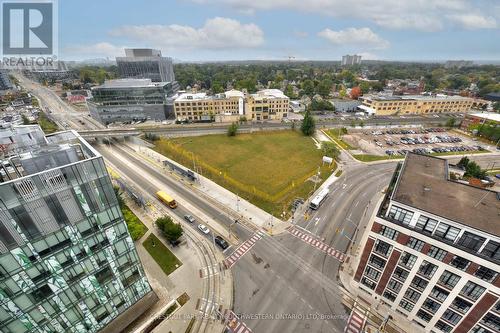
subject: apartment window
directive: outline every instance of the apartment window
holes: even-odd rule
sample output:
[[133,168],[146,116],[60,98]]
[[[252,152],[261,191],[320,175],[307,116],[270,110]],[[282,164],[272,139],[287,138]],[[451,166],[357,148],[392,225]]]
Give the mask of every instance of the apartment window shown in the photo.
[[441,304],[437,302],[430,298],[427,298],[422,305],[423,308],[429,311],[434,314],[439,308]]
[[369,280],[365,277],[363,277],[363,279],[361,281],[362,284],[373,290],[375,288],[376,284],[376,283],[370,280]]
[[444,321],[440,320],[435,324],[435,328],[436,328],[442,331],[447,333],[451,331],[453,327],[445,323]]
[[437,228],[434,234],[436,236],[452,242],[455,241],[456,238],[460,232],[460,229],[458,228],[453,227],[445,223],[440,223]]
[[455,256],[450,263],[450,265],[459,269],[464,270],[469,266],[470,262],[470,261],[466,259],[459,256]]
[[432,315],[425,311],[421,310],[419,310],[416,315],[419,318],[425,321],[425,322],[429,322],[432,318]]
[[416,276],[412,279],[411,286],[418,290],[423,291],[426,287],[428,285],[428,281],[420,277]]
[[498,273],[496,272],[495,271],[483,266],[480,266],[474,274],[477,277],[488,282],[490,282],[494,280]]
[[366,276],[374,280],[378,280],[378,279],[380,276],[380,272],[379,272],[373,268],[369,266],[367,266],[365,273]]
[[417,257],[407,252],[404,252],[399,261],[399,264],[406,267],[406,268],[411,269],[415,263],[417,259]]
[[439,282],[444,285],[452,289],[452,287],[453,289],[460,279],[460,276],[459,276],[448,271],[445,271],[441,276],[439,279]]
[[391,289],[392,290],[397,293],[401,290],[403,284],[393,279],[391,279],[388,284],[387,288]]
[[489,330],[478,325],[474,327],[471,331],[471,333],[493,333],[493,332]]
[[398,267],[394,270],[393,277],[403,281],[408,277],[409,273],[408,271],[400,267]]
[[384,268],[386,262],[387,261],[377,256],[372,254],[370,257],[369,261],[370,265],[371,265],[377,268],[382,269]]
[[437,220],[421,215],[418,220],[415,228],[424,232],[425,233],[432,234],[438,222]]
[[439,287],[434,287],[429,295],[440,301],[444,301],[447,297],[449,294],[449,292]]
[[433,245],[427,254],[427,255],[439,261],[443,260],[445,256],[446,256],[448,252],[437,247],[434,246]]
[[470,281],[468,281],[461,291],[461,294],[471,299],[476,300],[480,297],[485,290],[485,288],[478,285]]
[[409,312],[411,312],[413,310],[414,306],[415,305],[407,300],[403,299],[400,302],[399,306]]
[[429,262],[424,260],[420,267],[419,268],[418,273],[430,279],[433,276],[437,269],[437,265],[435,265]]
[[407,244],[406,244],[407,246],[420,252],[425,244],[426,243],[413,237],[410,237],[410,238]]
[[392,240],[396,239],[398,232],[395,230],[391,228],[384,226],[383,225],[380,234]]
[[473,305],[470,302],[463,299],[459,297],[456,297],[453,301],[451,305],[454,309],[458,310],[463,313],[467,312],[471,307]]
[[484,242],[485,242],[486,238],[479,236],[469,232],[465,231],[459,240],[458,243],[460,245],[475,252],[477,252]]
[[404,296],[410,300],[417,302],[420,297],[421,293],[418,292],[410,288],[408,288]]
[[393,302],[396,298],[396,295],[393,293],[389,291],[385,291],[383,295],[384,297]]
[[500,317],[492,313],[487,313],[480,322],[489,328],[493,329],[496,332],[500,332]]
[[387,257],[392,247],[391,245],[387,243],[380,240],[377,240],[377,242],[375,246],[375,252],[382,255]]
[[500,260],[500,243],[490,240],[485,246],[481,252],[481,254],[485,255],[485,256],[496,260]]
[[449,309],[447,309],[441,318],[445,320],[454,325],[455,325],[461,320],[462,316],[453,311]]
[[412,218],[414,213],[412,212],[393,205],[390,211],[388,216],[392,219],[393,219],[407,225],[409,224]]

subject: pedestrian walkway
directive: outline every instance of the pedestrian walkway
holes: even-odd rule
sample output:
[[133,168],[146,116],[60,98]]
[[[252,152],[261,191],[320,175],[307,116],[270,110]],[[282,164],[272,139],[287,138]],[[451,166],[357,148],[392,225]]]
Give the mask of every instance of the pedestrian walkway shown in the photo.
[[336,250],[325,243],[321,241],[312,235],[299,229],[299,227],[291,226],[286,229],[289,233],[314,247],[325,253],[330,256],[335,258],[341,262],[343,262],[345,258],[345,254],[342,253]]
[[356,302],[351,313],[348,319],[347,324],[344,330],[345,333],[361,333],[366,321],[366,316],[364,312],[356,307]]
[[230,331],[232,333],[252,333],[251,329],[246,326],[246,324],[241,321],[240,320],[231,310],[226,309],[223,314],[223,322]]
[[263,237],[264,233],[260,231],[255,232],[250,238],[240,245],[234,252],[223,261],[223,264],[226,269],[230,269],[236,262],[254,246],[257,241]]

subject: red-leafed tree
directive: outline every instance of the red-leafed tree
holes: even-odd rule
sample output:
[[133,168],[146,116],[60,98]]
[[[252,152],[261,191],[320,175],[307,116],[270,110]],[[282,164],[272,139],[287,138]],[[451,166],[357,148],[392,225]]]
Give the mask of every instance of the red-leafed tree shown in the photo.
[[352,99],[358,99],[362,94],[361,88],[358,86],[356,86],[351,89],[351,93],[350,94]]

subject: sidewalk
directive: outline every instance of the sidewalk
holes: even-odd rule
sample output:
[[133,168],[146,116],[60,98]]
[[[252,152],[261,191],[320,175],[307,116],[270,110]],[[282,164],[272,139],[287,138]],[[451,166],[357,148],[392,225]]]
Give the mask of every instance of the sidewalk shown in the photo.
[[[152,287],[159,297],[160,301],[151,308],[135,325],[128,328],[128,332],[140,332],[147,327],[156,318],[163,315],[170,305],[174,304],[179,296],[185,293],[190,297],[189,301],[181,307],[177,308],[171,318],[165,319],[152,332],[184,332],[193,317],[199,318],[200,313],[196,308],[199,299],[203,297],[203,281],[198,274],[203,264],[194,245],[190,240],[185,243],[173,248],[166,242],[160,232],[154,225],[154,221],[159,213],[151,210],[147,211],[136,206],[130,199],[126,197],[126,203],[134,213],[149,229],[143,237],[135,243],[138,254],[145,270],[146,275]],[[167,276],[142,245],[142,242],[152,233],[157,236],[160,241],[182,262],[181,266]],[[230,272],[225,272],[220,281],[220,303],[230,309],[232,301],[232,276]],[[211,332],[221,332],[223,327],[216,321],[211,324]],[[216,251],[217,260],[222,261],[223,257],[220,251]],[[176,219],[176,215],[171,217]]]
[[[272,232],[276,233],[286,228],[288,224],[252,204],[246,200],[238,196],[207,178],[201,175],[197,174],[199,181],[190,184],[197,190],[209,197],[220,205],[231,210],[234,215],[249,222],[258,228],[269,230],[272,222]],[[140,143],[126,142],[126,145],[135,151],[138,155],[165,172],[163,165],[163,161],[167,161],[185,169],[186,167],[162,155]],[[187,180],[182,179],[183,182],[188,183]],[[182,177],[178,176],[179,180]]]
[[[357,282],[354,281],[354,275],[357,269],[365,243],[367,239],[377,212],[376,208],[366,223],[366,228],[364,233],[357,233],[348,252],[349,257],[344,262],[338,271],[341,288],[354,299],[361,302],[365,308],[369,309],[371,314],[377,314],[380,318],[384,318],[388,313],[394,318],[389,325],[392,332],[415,332],[417,333],[424,332],[424,330],[419,330],[402,315],[393,310],[388,306],[382,303],[379,297],[375,293],[373,297],[357,286]],[[384,194],[376,201],[374,201],[375,208],[379,207],[384,198]],[[350,303],[344,295],[344,303]],[[397,323],[398,330],[395,329],[394,323]],[[359,228],[363,227],[360,224]],[[374,317],[372,315],[368,317]]]

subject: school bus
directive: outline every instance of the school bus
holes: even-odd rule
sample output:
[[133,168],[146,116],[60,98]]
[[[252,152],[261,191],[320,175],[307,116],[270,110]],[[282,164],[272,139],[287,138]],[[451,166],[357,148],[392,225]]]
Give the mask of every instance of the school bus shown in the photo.
[[163,191],[158,191],[156,194],[157,196],[160,200],[171,208],[174,209],[177,207],[177,203],[173,198]]

